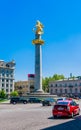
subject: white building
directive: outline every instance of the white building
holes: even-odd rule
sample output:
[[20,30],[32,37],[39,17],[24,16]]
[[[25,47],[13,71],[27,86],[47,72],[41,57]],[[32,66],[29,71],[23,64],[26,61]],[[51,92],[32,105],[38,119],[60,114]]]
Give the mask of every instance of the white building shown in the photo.
[[9,96],[10,92],[14,91],[14,71],[15,67],[14,69],[15,65],[15,62],[13,61],[9,62],[5,62],[2,60],[0,60],[0,90],[4,90],[6,93],[7,94],[8,94]]
[[81,95],[81,79],[77,78],[73,79],[67,79],[55,81],[50,81],[49,84],[49,90],[50,94],[54,94],[57,95],[55,94],[60,95]]

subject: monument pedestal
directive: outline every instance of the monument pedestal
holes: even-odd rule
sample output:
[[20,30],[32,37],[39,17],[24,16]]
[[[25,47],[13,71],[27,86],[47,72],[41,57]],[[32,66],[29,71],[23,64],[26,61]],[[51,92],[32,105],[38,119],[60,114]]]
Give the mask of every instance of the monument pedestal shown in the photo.
[[34,92],[27,94],[27,97],[31,97],[44,98],[57,98],[57,95],[51,95],[50,93],[46,93],[43,91],[38,91]]
[[55,98],[56,100],[57,96],[58,95],[51,95],[48,93],[40,94],[36,93],[33,93],[29,94],[25,97],[30,98],[30,97],[43,98],[43,99],[46,98]]

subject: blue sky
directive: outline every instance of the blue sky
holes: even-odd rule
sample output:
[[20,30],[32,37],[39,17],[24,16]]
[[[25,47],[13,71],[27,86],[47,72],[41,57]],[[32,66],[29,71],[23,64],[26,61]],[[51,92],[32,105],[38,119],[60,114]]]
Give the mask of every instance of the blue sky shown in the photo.
[[0,2],[0,59],[1,59],[7,62],[8,61],[12,61],[10,60],[14,59],[16,63],[15,74],[15,79],[16,81],[23,80],[27,80],[27,74],[30,73],[34,73],[35,67],[34,69],[35,63],[35,47],[36,46],[32,45],[32,41],[34,38],[34,33],[32,32],[32,28],[36,25],[36,20],[40,20],[44,25],[44,35],[41,37],[45,40],[45,44],[42,47],[42,51],[43,55],[42,60],[42,65],[43,77],[50,76],[54,75],[56,73],[65,75],[65,77],[69,77],[70,73],[71,73],[76,76],[81,75],[81,0],[29,0],[3,0],[1,1]]

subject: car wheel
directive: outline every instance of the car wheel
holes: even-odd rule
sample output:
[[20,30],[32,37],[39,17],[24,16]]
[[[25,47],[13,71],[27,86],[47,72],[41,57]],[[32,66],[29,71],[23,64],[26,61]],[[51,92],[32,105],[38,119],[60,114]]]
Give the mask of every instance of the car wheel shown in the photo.
[[13,104],[15,105],[16,103],[14,100]]
[[80,115],[80,110],[79,108],[77,116],[78,115]]
[[57,115],[53,115],[53,118],[56,119],[57,117]]
[[49,104],[48,102],[48,106],[51,106],[50,102]]
[[72,111],[71,116],[72,119],[74,117],[74,113]]
[[27,101],[24,101],[23,104],[27,104]]
[[45,106],[45,104],[42,104],[42,106]]

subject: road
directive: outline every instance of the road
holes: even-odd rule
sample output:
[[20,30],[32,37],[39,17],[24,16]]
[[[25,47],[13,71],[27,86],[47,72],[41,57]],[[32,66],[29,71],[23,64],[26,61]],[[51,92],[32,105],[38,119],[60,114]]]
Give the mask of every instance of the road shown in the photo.
[[[53,119],[52,114],[52,106],[48,106],[42,107],[42,105],[40,104],[19,104],[13,105],[6,103],[8,104],[0,104],[0,130],[72,130],[70,129],[77,130],[81,130],[81,115],[74,117],[73,119],[69,118],[61,118]],[[80,107],[81,109],[81,101],[79,101]]]

